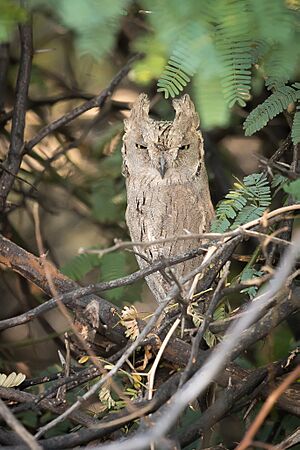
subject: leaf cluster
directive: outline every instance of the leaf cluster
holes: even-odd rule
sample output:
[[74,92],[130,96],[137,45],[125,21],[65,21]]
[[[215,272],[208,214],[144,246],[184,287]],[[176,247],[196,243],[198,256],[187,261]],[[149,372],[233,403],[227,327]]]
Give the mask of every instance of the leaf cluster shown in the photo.
[[[250,135],[264,127],[268,121],[299,100],[299,86],[287,84],[295,77],[300,58],[299,41],[299,30],[297,26],[299,11],[296,6],[287,3],[282,0],[267,0],[263,2],[255,0],[219,0],[209,4],[201,0],[188,2],[183,15],[182,8],[173,6],[172,15],[167,12],[171,2],[167,1],[163,7],[152,1],[153,12],[150,19],[157,35],[164,40],[171,55],[158,81],[158,91],[163,92],[166,98],[178,95],[193,78],[195,95],[202,118],[202,127],[209,128],[217,125],[224,126],[229,122],[230,108],[235,105],[245,107],[247,101],[251,99],[251,88],[254,81],[259,78],[264,80],[266,88],[271,92],[266,101],[253,110],[244,125],[246,135]],[[292,134],[294,143],[299,142],[299,118],[297,113],[294,122]],[[178,31],[177,36],[172,32],[175,27]],[[161,31],[162,21],[166,23]]]
[[270,204],[271,202],[271,192],[268,180],[264,173],[254,173],[243,178],[243,181],[234,183],[234,187],[217,206],[216,213],[216,218],[211,227],[211,232],[222,233],[229,229],[233,229],[248,222],[259,218]]
[[262,216],[263,213],[270,204],[271,202],[271,192],[269,183],[265,174],[263,173],[255,173],[248,176],[244,177],[242,182],[239,181],[234,184],[234,189],[230,190],[223,200],[217,205],[216,212],[216,218],[211,227],[211,231],[216,232],[224,232],[229,229],[233,229],[239,226],[256,219]]

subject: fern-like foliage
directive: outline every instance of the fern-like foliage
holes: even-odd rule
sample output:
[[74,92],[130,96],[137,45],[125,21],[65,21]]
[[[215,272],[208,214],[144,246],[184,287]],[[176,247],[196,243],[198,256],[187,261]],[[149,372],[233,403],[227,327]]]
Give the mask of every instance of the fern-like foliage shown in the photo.
[[203,24],[196,23],[191,21],[188,26],[184,31],[184,35],[177,44],[157,83],[158,91],[164,93],[165,98],[174,97],[180,93],[188,84],[193,76],[200,68],[202,60],[206,60],[206,65],[201,67],[202,77],[207,78],[213,75],[212,67],[216,68],[219,64],[217,58],[216,50],[213,44],[212,35],[212,29],[209,21]]
[[236,103],[242,106],[246,106],[246,100],[250,100],[251,78],[251,65],[252,61],[251,50],[251,42],[246,40],[232,43],[232,42],[220,39],[220,42],[218,46],[222,54],[222,58],[224,66],[222,73],[222,82],[224,97],[229,107],[233,107]]
[[89,272],[95,268],[99,268],[102,262],[98,255],[94,254],[81,254],[77,255],[69,261],[62,267],[61,271],[66,275],[76,281],[81,281]]
[[[243,282],[247,280],[250,280],[254,278],[258,278],[262,276],[264,274],[261,270],[257,270],[256,268],[252,266],[248,267],[246,265],[246,267],[243,271],[240,277],[240,281]],[[258,288],[257,286],[250,286],[241,290],[241,293],[245,293],[252,299],[256,296]]]
[[[197,85],[197,95],[195,99],[197,107],[199,111],[201,119],[201,127],[205,129],[210,127],[213,122],[214,124],[217,116],[218,119],[218,126],[225,126],[228,124],[230,117],[230,113],[224,98],[223,91],[220,78],[216,75],[212,76],[208,79],[203,78],[202,74],[196,73],[194,77],[195,84]],[[215,100],[212,102],[212,97]]]
[[252,52],[250,34],[250,26],[247,8],[247,2],[243,1],[230,1],[226,3],[221,3],[219,11],[220,22],[216,27],[216,43],[222,62],[221,75],[221,79],[225,100],[230,108],[236,103],[242,106],[246,105],[245,100],[249,100],[250,96],[251,80]]
[[257,106],[249,115],[244,123],[245,134],[249,136],[253,134],[257,131],[263,128],[268,122],[270,120],[279,114],[286,109],[292,103],[297,101],[300,97],[300,90],[296,89],[295,86],[293,87],[285,85],[278,87],[276,91],[267,98],[262,104]]
[[294,117],[293,123],[291,137],[292,135],[292,140],[295,145],[299,143],[300,143],[300,103],[298,102],[296,110]]
[[199,23],[191,20],[184,30],[185,37],[178,42],[175,49],[158,81],[158,92],[164,92],[165,98],[174,97],[181,92],[197,70],[199,77],[208,82],[211,76],[219,76],[222,85],[224,100],[230,107],[237,103],[245,107],[245,100],[249,99],[251,83],[252,49],[252,43],[248,35],[249,23],[245,0],[243,0],[227,2],[220,2],[216,8],[210,6],[203,16],[203,21]]
[[283,187],[284,191],[291,195],[294,199],[295,201],[300,202],[300,180],[298,177],[298,179],[285,184]]
[[[284,110],[290,101],[296,101],[290,91],[300,59],[299,33],[299,2],[280,0],[217,0],[213,2],[202,0],[140,0],[138,8],[151,12],[145,16],[145,22],[149,21],[152,33],[145,33],[133,40],[133,49],[137,49],[138,43],[147,42],[142,50],[146,55],[145,60],[138,62],[134,74],[135,80],[144,84],[158,78],[158,91],[163,93],[166,98],[178,96],[194,78],[194,99],[201,113],[202,127],[208,129],[213,127],[226,125],[230,116],[230,108],[237,105],[243,108],[251,96],[251,82],[255,77],[255,86],[261,88],[263,83],[256,83],[260,79],[272,93],[265,103],[256,109],[245,124],[246,133],[251,134],[263,127],[270,119]],[[100,59],[114,47],[123,14],[131,15],[137,5],[129,0],[84,0],[51,0],[31,0],[30,4],[44,5],[67,28],[75,33],[77,47],[81,53],[89,53]],[[23,10],[12,6],[12,0],[2,0],[0,10],[5,20],[0,23],[0,41],[18,19],[12,17],[14,12],[22,19]],[[298,132],[296,128],[293,134],[297,142]],[[217,105],[214,114],[212,105]]]
[[261,217],[266,208],[271,204],[271,195],[269,183],[265,174],[263,173],[255,173],[248,176],[244,177],[243,182],[238,181],[234,185],[234,189],[227,194],[224,200],[219,203],[216,210],[216,218],[211,227],[211,232],[224,232],[230,228],[232,229],[251,221]]
[[267,45],[266,43],[265,50],[264,61],[262,65],[262,70],[264,75],[266,88],[271,91],[273,91],[287,84],[291,80],[294,75],[298,62],[294,55],[297,53],[296,47],[294,50],[294,45],[297,45],[297,43],[291,43],[290,51],[287,52],[282,44],[272,45]]
[[[179,0],[151,1],[144,0],[153,13],[150,18],[157,35],[161,35],[171,55],[158,81],[158,91],[163,92],[166,98],[176,96],[183,90],[192,78],[194,78],[195,99],[203,120],[204,128],[226,124],[230,113],[224,114],[223,111],[235,105],[244,106],[251,96],[251,84],[253,77],[261,78],[272,93],[265,103],[256,108],[245,124],[246,134],[252,134],[262,128],[272,118],[286,109],[289,104],[298,98],[296,92],[299,88],[291,87],[288,83],[293,80],[299,63],[300,55],[298,17],[297,8],[283,0],[222,0],[207,3],[202,0],[191,0],[183,5]],[[204,96],[210,91],[210,105],[217,104],[222,113],[220,117],[217,110],[212,114],[212,107],[206,108],[209,103]],[[214,92],[211,88],[213,84],[223,88]]]
[[275,174],[273,178],[271,183],[271,187],[273,191],[273,197],[281,190],[282,190],[287,183],[288,182],[288,178],[278,173],[279,174]]
[[172,56],[171,56],[160,77],[157,84],[158,87],[157,92],[163,92],[166,99],[170,96],[173,98],[181,92],[187,84],[191,81],[191,77],[195,74],[196,66],[193,66],[189,57],[188,46],[184,52],[184,44],[181,44],[180,49],[175,50]]
[[[107,281],[125,276],[127,272],[127,267],[130,262],[126,259],[126,255],[122,253],[115,253],[107,254],[101,257],[96,254],[81,254],[76,256],[63,266],[62,271],[64,274],[77,281],[81,281],[87,274],[93,270],[98,274],[96,280],[100,282]],[[124,294],[126,288],[121,287],[110,290],[105,293],[106,297],[112,300],[119,300]]]

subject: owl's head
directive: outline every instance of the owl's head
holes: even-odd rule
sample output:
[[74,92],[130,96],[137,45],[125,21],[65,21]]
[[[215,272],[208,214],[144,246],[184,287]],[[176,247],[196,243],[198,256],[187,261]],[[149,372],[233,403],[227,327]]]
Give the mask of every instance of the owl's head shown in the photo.
[[190,180],[197,173],[203,159],[203,141],[201,133],[198,129],[199,119],[189,95],[185,95],[179,99],[173,100],[173,106],[175,110],[175,117],[173,121],[156,121],[149,117],[149,99],[145,94],[141,94],[133,105],[129,118],[124,121],[125,126],[124,143],[122,150],[125,172],[130,177],[150,177],[157,182],[169,184],[174,183],[183,183]]

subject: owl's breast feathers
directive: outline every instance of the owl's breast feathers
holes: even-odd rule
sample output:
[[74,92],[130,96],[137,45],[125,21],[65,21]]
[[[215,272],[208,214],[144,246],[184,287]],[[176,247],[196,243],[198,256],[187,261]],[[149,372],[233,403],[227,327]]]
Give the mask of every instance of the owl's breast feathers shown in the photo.
[[[158,184],[152,183],[148,184],[146,180],[128,180],[127,189],[128,205],[126,215],[126,219],[132,240],[141,242],[164,239],[169,237],[192,233],[200,233],[207,230],[214,214],[208,190],[200,186],[199,180],[195,180],[188,183],[180,184]],[[151,252],[152,258],[163,256],[167,257],[187,251],[198,244],[199,240],[175,241],[175,242],[162,244],[151,247]]]
[[[189,183],[172,185],[148,183],[141,179],[137,180],[127,179],[127,194],[128,204],[126,214],[126,219],[132,241],[144,243],[155,240],[161,240],[172,237],[192,233],[198,234],[208,230],[214,213],[209,194],[208,187],[202,187],[197,179]],[[175,239],[170,242],[156,244],[149,247],[135,247],[135,251],[143,257],[136,257],[139,264],[142,269],[153,261],[163,257],[167,258],[173,256],[183,254],[202,245],[200,239],[177,240]],[[158,272],[147,277],[147,283],[159,302],[168,290],[170,283]],[[202,257],[197,257],[172,267],[173,274],[178,279],[201,264]]]

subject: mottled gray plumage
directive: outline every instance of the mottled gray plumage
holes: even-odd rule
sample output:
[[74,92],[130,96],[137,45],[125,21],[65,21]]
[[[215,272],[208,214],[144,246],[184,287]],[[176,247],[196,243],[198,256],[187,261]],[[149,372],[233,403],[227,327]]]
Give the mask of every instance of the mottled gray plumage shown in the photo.
[[[199,119],[194,106],[188,95],[172,102],[176,112],[174,121],[156,121],[149,117],[149,100],[145,94],[141,94],[133,105],[130,116],[125,122],[125,133],[123,139],[123,173],[126,178],[127,202],[126,220],[132,240],[144,242],[166,238],[187,233],[199,233],[207,231],[214,215],[205,166],[202,133],[198,130]],[[168,257],[180,254],[197,247],[202,241],[194,239],[169,242],[145,248],[138,247],[134,249],[150,262],[163,256]],[[159,273],[147,276],[147,282],[157,301],[161,302],[171,284]],[[201,257],[178,264],[172,268],[174,275],[179,278],[200,264]],[[142,258],[137,256],[138,264],[142,268],[149,264]]]

